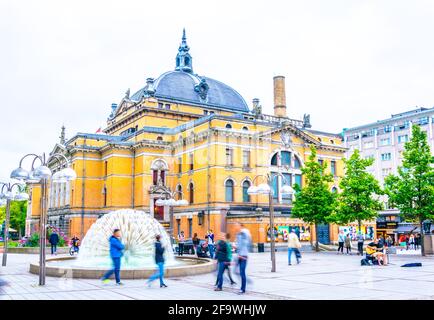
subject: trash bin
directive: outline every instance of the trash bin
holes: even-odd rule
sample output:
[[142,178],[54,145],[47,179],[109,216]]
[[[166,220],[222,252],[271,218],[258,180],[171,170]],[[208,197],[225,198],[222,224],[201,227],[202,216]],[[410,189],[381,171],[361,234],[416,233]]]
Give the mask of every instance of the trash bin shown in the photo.
[[264,243],[258,243],[258,252],[264,252],[265,251],[264,248]]

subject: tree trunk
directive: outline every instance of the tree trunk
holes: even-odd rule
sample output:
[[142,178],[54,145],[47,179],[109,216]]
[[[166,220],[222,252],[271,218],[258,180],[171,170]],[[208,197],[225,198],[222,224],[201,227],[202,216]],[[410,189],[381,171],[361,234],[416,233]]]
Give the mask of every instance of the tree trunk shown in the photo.
[[420,221],[420,229],[421,239],[420,237],[421,244],[420,242],[421,248],[421,255],[424,256],[425,256],[424,239],[423,221],[421,218]]
[[361,220],[358,220],[358,225],[359,231],[361,234],[361,229],[362,223],[361,225]]
[[318,232],[317,223],[315,223],[315,232],[316,236],[315,251],[318,252],[319,252],[319,245],[318,236]]

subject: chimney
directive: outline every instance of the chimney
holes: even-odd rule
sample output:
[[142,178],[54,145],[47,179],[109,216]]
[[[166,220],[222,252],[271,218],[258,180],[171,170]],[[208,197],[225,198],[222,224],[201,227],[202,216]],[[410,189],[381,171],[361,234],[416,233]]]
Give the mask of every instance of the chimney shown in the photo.
[[274,82],[274,115],[278,117],[287,117],[286,112],[286,106],[285,85],[285,77],[283,76],[276,76],[273,78]]

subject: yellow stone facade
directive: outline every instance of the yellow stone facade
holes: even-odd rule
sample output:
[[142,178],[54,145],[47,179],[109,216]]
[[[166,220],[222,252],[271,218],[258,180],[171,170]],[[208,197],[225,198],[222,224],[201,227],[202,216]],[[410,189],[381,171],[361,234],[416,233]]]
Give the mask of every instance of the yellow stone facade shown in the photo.
[[[258,101],[254,102],[253,109],[242,112],[226,107],[213,106],[209,103],[189,103],[175,97],[158,97],[158,86],[155,94],[150,90],[138,99],[132,99],[128,92],[119,104],[114,106],[103,133],[95,134],[78,133],[70,139],[56,145],[52,152],[60,152],[69,157],[78,179],[67,184],[57,184],[50,186],[50,192],[48,219],[50,224],[60,227],[69,235],[83,235],[94,221],[103,214],[122,208],[132,208],[148,212],[168,226],[170,209],[155,206],[155,201],[161,197],[161,190],[182,191],[182,197],[189,202],[188,206],[174,208],[173,223],[175,236],[182,229],[189,238],[195,233],[202,239],[209,228],[216,232],[225,227],[230,232],[235,221],[244,221],[251,232],[254,242],[267,242],[268,214],[268,196],[246,196],[247,185],[263,183],[264,179],[256,176],[278,172],[284,174],[291,183],[305,183],[300,170],[310,153],[310,145],[315,145],[318,151],[318,158],[328,163],[328,170],[332,169],[333,161],[335,181],[329,187],[336,188],[344,170],[342,160],[345,150],[340,136],[311,130],[308,122],[291,119],[283,115],[281,105],[277,115],[265,115],[258,111]],[[291,199],[278,193],[275,202],[276,225],[304,225],[302,221],[290,217]],[[40,188],[33,184],[30,209],[32,220],[32,229],[36,231],[40,210]],[[262,217],[258,215],[257,207],[262,209]],[[281,177],[273,179],[282,185]],[[51,168],[56,171],[56,164],[52,163]]]

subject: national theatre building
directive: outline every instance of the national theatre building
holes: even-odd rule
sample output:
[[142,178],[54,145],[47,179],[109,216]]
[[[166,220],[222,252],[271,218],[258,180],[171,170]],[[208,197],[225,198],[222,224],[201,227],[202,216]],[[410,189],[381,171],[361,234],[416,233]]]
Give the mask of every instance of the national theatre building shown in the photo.
[[[242,221],[252,234],[253,242],[262,243],[269,241],[269,200],[267,195],[249,195],[246,190],[252,185],[266,183],[262,175],[271,174],[275,217],[275,229],[281,242],[291,228],[295,228],[302,240],[310,240],[314,228],[291,216],[293,195],[280,193],[284,184],[305,184],[301,170],[310,153],[310,145],[317,147],[318,161],[328,162],[328,169],[335,177],[334,183],[330,184],[330,190],[338,191],[339,178],[343,175],[343,158],[345,152],[340,135],[311,130],[310,115],[304,115],[303,120],[295,120],[288,117],[285,94],[285,79],[281,76],[274,77],[274,115],[263,114],[259,99],[254,99],[250,106],[238,92],[226,84],[195,72],[184,32],[178,51],[174,70],[166,72],[156,78],[147,78],[143,88],[132,94],[128,91],[118,104],[112,104],[106,127],[99,133],[78,133],[68,140],[64,139],[64,132],[52,152],[60,152],[70,159],[77,176],[74,182],[52,184],[49,193],[48,223],[61,229],[70,236],[85,234],[93,222],[106,213],[123,208],[131,208],[147,212],[168,228],[171,216],[175,236],[182,230],[188,238],[195,233],[202,239],[209,228],[216,233],[226,228],[230,233],[234,221]],[[38,230],[40,207],[40,187],[31,184],[31,203],[28,210],[28,233]],[[189,203],[185,206],[156,205],[157,200],[165,197],[169,191],[175,200],[184,199]],[[321,226],[322,243],[336,238],[336,226]],[[57,170],[54,162],[50,169]]]

